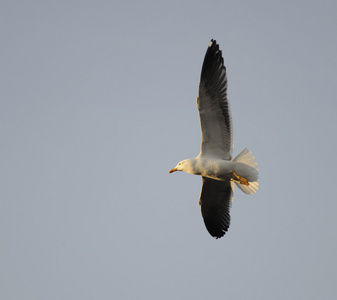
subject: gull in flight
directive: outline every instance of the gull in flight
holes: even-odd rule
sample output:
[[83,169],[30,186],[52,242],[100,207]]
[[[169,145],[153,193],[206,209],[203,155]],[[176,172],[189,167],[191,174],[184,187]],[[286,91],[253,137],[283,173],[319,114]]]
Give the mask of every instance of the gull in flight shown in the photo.
[[198,108],[201,126],[201,149],[200,153],[196,158],[188,159],[181,161],[172,169],[168,172],[183,171],[192,174],[202,176],[202,188],[199,203],[206,228],[210,234],[215,238],[220,238],[226,233],[230,225],[230,210],[233,198],[234,186],[234,182],[245,194],[254,194],[258,189],[259,184],[258,179],[258,168],[257,163],[252,153],[247,149],[242,150],[236,157],[232,159],[233,142],[232,121],[229,103],[227,96],[227,77],[221,50],[215,40],[211,40],[205,56],[202,68],[197,101]]

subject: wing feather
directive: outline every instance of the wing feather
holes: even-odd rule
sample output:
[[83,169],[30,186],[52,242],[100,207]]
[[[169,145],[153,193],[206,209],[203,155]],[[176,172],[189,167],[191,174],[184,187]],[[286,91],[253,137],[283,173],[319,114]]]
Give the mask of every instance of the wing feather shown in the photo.
[[201,211],[204,221],[206,227],[208,231],[213,237],[218,238],[222,237],[226,232],[230,225],[230,211],[233,195],[233,184],[229,181],[220,181],[207,178],[203,177],[202,191],[201,192],[199,203],[201,206]]
[[209,46],[205,56],[202,68],[197,101],[201,125],[201,155],[230,160],[231,158],[233,147],[232,121],[229,103],[227,97],[227,78],[221,50],[215,40],[212,40]]

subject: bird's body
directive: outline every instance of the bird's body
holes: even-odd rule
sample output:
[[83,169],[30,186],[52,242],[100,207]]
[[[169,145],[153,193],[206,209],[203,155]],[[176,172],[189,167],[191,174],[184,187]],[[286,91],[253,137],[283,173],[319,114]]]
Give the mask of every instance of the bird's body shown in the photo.
[[201,149],[200,153],[196,158],[188,159],[181,161],[169,172],[182,171],[192,174],[202,176],[203,180],[203,184],[199,202],[206,227],[210,234],[216,238],[222,237],[228,229],[230,224],[230,215],[229,213],[233,197],[234,181],[240,189],[247,194],[254,194],[258,188],[258,171],[257,164],[253,155],[248,149],[244,149],[232,160],[233,143],[232,122],[228,99],[227,98],[227,80],[226,69],[223,62],[222,54],[215,40],[211,40],[207,51],[205,57],[202,69],[197,102],[201,125]]
[[212,159],[200,156],[192,159],[186,159],[185,162],[183,171],[195,175],[199,175],[212,179],[221,181],[228,180],[237,180],[237,177],[235,177],[234,173],[244,178],[248,181],[256,181],[257,172],[254,168],[248,165],[238,162],[231,161],[219,159]]

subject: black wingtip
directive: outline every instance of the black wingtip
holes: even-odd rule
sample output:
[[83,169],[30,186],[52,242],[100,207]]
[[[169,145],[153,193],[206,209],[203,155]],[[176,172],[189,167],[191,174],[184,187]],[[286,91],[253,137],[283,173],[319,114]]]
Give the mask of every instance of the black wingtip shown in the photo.
[[210,43],[209,44],[209,48],[215,48],[216,51],[219,51],[219,45],[218,45],[216,40],[215,39],[211,39]]
[[205,55],[202,67],[200,80],[204,79],[205,83],[208,80],[213,81],[214,77],[219,76],[221,77],[221,69],[225,71],[226,73],[226,67],[224,66],[224,62],[220,48],[216,41],[217,40],[211,39],[211,42],[210,42]]

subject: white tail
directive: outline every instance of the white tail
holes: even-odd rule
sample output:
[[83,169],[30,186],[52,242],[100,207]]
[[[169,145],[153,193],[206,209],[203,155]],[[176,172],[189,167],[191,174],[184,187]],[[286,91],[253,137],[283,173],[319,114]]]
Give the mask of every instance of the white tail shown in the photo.
[[235,182],[239,188],[240,189],[245,193],[248,194],[253,194],[257,191],[259,186],[258,177],[258,166],[254,156],[253,156],[252,152],[245,148],[231,161],[236,162],[238,162],[249,166],[254,169],[254,170],[256,181],[249,181],[249,185],[248,186]]

